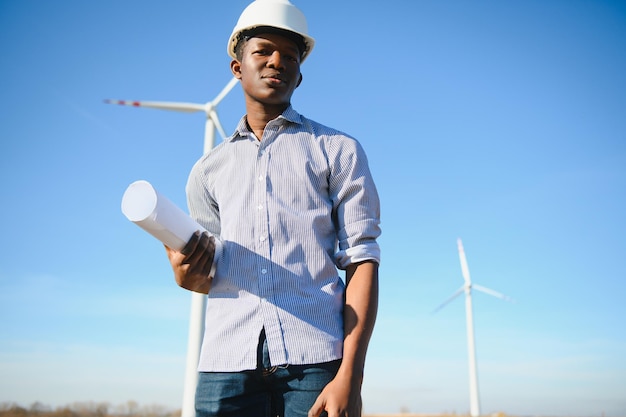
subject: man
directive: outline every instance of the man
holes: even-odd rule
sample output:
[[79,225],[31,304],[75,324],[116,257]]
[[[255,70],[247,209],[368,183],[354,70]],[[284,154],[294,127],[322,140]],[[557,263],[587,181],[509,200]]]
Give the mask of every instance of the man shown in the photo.
[[[256,0],[244,10],[228,43],[232,74],[240,80],[245,97],[246,111],[234,134],[194,164],[186,189],[190,214],[211,233],[196,233],[181,252],[166,248],[178,285],[189,290],[208,294],[205,334],[199,366],[200,373],[195,408],[199,417],[214,416],[361,416],[361,388],[366,352],[377,312],[379,247],[375,240],[379,235],[379,201],[363,150],[355,139],[299,115],[290,105],[291,96],[302,81],[299,65],[310,53],[315,41],[308,35],[304,15],[287,0]],[[339,276],[337,268],[346,270],[345,285]]]

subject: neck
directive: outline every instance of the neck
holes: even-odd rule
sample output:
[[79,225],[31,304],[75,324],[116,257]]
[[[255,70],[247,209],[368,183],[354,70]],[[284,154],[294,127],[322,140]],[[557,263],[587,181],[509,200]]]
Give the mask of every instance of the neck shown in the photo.
[[247,103],[246,109],[247,111],[247,121],[248,125],[259,141],[261,141],[266,124],[280,115],[289,107],[290,103],[285,103],[278,105],[259,105],[259,103]]

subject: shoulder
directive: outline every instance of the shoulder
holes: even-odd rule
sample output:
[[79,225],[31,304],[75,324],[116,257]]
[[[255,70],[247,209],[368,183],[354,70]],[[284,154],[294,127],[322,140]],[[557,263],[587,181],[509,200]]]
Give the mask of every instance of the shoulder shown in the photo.
[[342,131],[308,118],[300,114],[300,120],[302,127],[317,136],[322,136],[334,138],[338,140],[344,139],[355,140],[352,136]]
[[291,133],[305,133],[322,140],[347,141],[356,141],[356,139],[350,135],[338,129],[309,118],[298,112],[294,108],[290,106],[281,116],[288,122],[288,126],[287,130]]
[[304,116],[300,115],[300,122],[295,128],[300,130],[309,134],[314,141],[331,153],[338,152],[361,152],[362,148],[358,140],[351,135],[343,131],[308,118]]
[[201,182],[206,182],[212,177],[208,174],[215,171],[229,159],[227,155],[228,151],[227,141],[226,141],[219,144],[201,156],[193,165],[190,172],[190,178],[195,178]]

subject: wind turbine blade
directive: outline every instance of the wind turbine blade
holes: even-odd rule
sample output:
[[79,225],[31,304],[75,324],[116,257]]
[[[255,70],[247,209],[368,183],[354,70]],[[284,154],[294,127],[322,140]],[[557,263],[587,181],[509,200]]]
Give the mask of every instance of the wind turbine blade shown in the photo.
[[465,286],[461,286],[458,290],[454,292],[452,296],[451,296],[436,308],[432,313],[433,314],[440,310],[448,304],[458,296],[464,292]]
[[492,296],[502,299],[506,301],[513,302],[513,299],[510,297],[496,291],[476,284],[472,284],[472,288]]
[[212,106],[217,106],[222,100],[232,89],[238,82],[237,78],[233,77],[229,82],[213,101],[211,102]]
[[458,237],[457,241],[459,256],[462,270],[462,274],[466,285],[470,284],[471,282],[469,270],[464,250],[461,239],[459,238]]
[[205,105],[203,104],[176,102],[166,102],[144,101],[115,100],[114,100],[108,99],[104,101],[109,104],[113,104],[130,106],[151,108],[191,113],[201,111],[205,111]]
[[227,136],[220,122],[216,112],[215,110],[211,110],[209,117],[213,120],[215,127],[218,131],[224,140]]

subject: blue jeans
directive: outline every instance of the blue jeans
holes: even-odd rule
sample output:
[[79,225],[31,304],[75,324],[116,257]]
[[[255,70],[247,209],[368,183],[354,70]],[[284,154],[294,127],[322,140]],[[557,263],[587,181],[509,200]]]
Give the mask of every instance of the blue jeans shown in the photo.
[[322,390],[335,376],[340,364],[340,360],[320,364],[296,366],[292,365],[275,367],[270,365],[267,342],[263,331],[259,340],[257,370],[237,372],[200,372],[196,395],[195,404],[197,417],[278,417],[305,417]]

